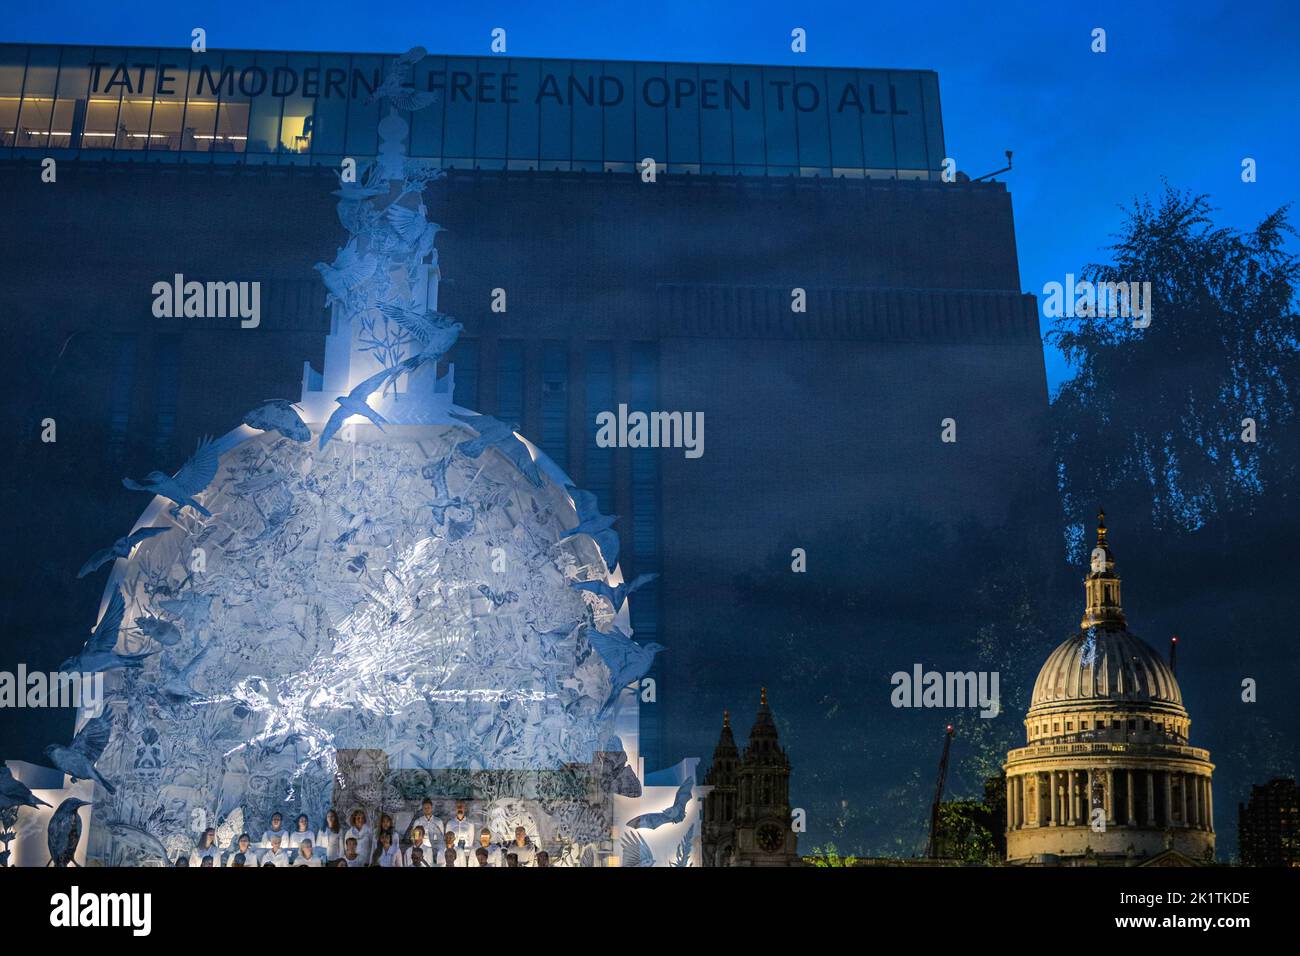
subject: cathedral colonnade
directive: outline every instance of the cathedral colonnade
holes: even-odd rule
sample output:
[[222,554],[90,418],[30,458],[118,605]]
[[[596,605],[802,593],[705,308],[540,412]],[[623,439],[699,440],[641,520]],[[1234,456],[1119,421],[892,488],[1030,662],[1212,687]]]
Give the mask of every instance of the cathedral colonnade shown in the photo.
[[1212,778],[1208,774],[1193,770],[1158,769],[1147,766],[1092,766],[1084,768],[1033,769],[1011,773],[1007,781],[1007,831],[1033,827],[1094,827],[1093,811],[1102,810],[1106,827],[1165,828],[1173,827],[1214,831]]

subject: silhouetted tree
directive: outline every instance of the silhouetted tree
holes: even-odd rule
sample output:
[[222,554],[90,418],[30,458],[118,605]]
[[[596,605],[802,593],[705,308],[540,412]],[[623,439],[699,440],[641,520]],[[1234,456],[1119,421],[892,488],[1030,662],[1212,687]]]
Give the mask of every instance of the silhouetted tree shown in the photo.
[[[1297,466],[1296,404],[1298,344],[1295,293],[1300,263],[1283,245],[1294,233],[1283,206],[1246,232],[1212,224],[1209,199],[1167,187],[1158,202],[1136,200],[1112,246],[1113,263],[1089,266],[1082,275],[1093,282],[1149,281],[1152,285],[1150,325],[1135,329],[1132,317],[1104,314],[1059,318],[1048,337],[1078,370],[1053,402],[1054,440],[1066,516],[1075,523],[1090,519],[1098,501],[1123,500],[1127,510],[1148,509],[1153,528],[1193,530],[1225,512],[1252,510],[1267,488],[1294,484]],[[1241,439],[1247,418],[1255,420],[1259,441],[1251,444]]]

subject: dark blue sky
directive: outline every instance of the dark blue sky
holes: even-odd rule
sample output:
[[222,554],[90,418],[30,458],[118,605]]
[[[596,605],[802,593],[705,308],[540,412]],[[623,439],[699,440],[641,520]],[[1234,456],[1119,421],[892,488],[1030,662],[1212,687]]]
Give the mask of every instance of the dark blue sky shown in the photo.
[[[6,11],[0,40],[188,47],[191,28],[205,27],[210,47],[400,52],[418,43],[438,53],[487,54],[491,28],[505,27],[512,55],[936,69],[939,74],[948,154],[975,176],[1003,166],[1003,149],[1014,149],[1016,168],[1007,178],[1014,199],[1022,288],[1034,292],[1103,255],[1101,248],[1121,222],[1120,204],[1161,189],[1161,176],[1177,187],[1212,194],[1223,223],[1245,227],[1297,195],[1294,160],[1300,153],[1300,4],[1294,3],[978,3],[949,5],[769,2],[714,4],[665,0],[657,2],[448,4],[387,2],[241,3],[70,3],[47,0]],[[1053,389],[1070,371],[1050,348],[1046,368]],[[808,31],[808,53],[791,53],[788,34],[796,25]],[[1249,155],[1258,161],[1259,182],[1241,183],[1240,161]],[[1107,29],[1108,53],[1089,52],[1092,28]]]

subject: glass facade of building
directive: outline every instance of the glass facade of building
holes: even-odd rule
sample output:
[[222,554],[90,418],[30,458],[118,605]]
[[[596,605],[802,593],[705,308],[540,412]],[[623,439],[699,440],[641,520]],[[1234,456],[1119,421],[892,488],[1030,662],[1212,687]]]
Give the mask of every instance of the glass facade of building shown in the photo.
[[[449,168],[633,171],[647,157],[670,173],[833,176],[936,179],[945,156],[937,76],[934,72],[700,64],[430,56],[414,66],[411,88],[436,94],[433,104],[411,114],[410,154]],[[383,103],[367,101],[395,58],[387,55],[96,47],[0,44],[0,157],[43,156],[176,162],[338,164],[343,157],[373,157]]]

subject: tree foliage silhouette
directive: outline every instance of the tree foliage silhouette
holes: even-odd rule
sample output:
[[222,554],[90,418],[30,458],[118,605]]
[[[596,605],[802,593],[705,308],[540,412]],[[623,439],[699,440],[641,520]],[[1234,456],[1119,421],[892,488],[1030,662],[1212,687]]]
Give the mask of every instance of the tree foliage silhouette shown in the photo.
[[[1121,500],[1130,508],[1147,508],[1153,529],[1191,531],[1224,514],[1254,510],[1266,488],[1287,489],[1296,477],[1297,314],[1294,305],[1299,262],[1284,246],[1293,232],[1285,205],[1245,232],[1212,223],[1209,198],[1166,187],[1158,201],[1136,200],[1112,246],[1113,262],[1088,266],[1082,277],[1094,282],[1151,281],[1150,326],[1136,329],[1131,317],[1101,314],[1060,318],[1047,336],[1078,370],[1077,376],[1063,385],[1053,405],[1053,434],[1066,515],[1073,522],[1087,521],[1098,501]],[[1255,421],[1259,442],[1242,441],[1246,418]]]

